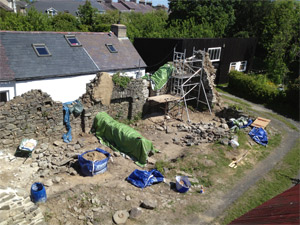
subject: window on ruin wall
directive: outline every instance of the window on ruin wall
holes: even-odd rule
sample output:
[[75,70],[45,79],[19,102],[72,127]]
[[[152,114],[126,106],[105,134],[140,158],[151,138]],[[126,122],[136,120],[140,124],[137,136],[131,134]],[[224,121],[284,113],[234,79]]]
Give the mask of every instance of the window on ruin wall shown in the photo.
[[217,47],[213,48],[208,48],[208,51],[211,62],[216,62],[220,61],[221,51],[221,47]]
[[247,61],[239,61],[237,62],[231,62],[230,65],[229,72],[233,70],[235,70],[241,72],[242,72],[246,71],[247,65]]

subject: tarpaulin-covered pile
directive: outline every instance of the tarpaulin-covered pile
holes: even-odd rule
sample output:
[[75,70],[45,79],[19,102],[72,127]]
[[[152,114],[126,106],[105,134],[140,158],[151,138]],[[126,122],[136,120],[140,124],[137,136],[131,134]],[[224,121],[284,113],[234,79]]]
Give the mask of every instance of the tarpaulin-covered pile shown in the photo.
[[143,78],[150,80],[151,80],[151,84],[152,90],[156,91],[159,90],[164,87],[168,80],[172,74],[174,68],[172,65],[167,63],[162,66],[152,75],[150,79],[146,74]]
[[96,115],[94,122],[92,129],[96,136],[105,144],[113,149],[124,153],[137,160],[137,164],[141,166],[145,165],[147,162],[147,158],[150,151],[156,151],[153,146],[152,142],[143,137],[141,134],[134,129],[124,124],[117,122],[106,113],[105,112],[101,112]]

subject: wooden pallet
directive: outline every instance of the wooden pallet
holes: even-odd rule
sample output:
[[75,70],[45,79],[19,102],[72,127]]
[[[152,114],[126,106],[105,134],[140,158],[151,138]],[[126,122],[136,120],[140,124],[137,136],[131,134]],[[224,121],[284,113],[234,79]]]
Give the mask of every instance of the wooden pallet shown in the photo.
[[251,126],[264,128],[269,124],[271,120],[260,117],[258,117],[251,125]]

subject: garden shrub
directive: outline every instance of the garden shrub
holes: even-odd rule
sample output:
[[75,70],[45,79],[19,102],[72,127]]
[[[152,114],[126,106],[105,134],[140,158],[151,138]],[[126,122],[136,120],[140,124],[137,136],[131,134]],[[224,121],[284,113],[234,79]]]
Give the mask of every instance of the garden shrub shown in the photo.
[[256,75],[258,76],[251,75],[247,75],[241,72],[235,71],[231,71],[229,74],[229,86],[228,86],[231,91],[240,96],[258,103],[273,103],[273,102],[282,98],[282,95],[275,85],[269,85],[266,79],[263,75]]

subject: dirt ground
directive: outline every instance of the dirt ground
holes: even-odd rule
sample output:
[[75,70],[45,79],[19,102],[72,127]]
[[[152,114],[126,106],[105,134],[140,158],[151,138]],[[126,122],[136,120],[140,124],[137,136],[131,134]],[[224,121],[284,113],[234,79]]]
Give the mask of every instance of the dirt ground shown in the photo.
[[[47,197],[47,202],[39,205],[44,215],[45,223],[51,224],[114,224],[112,217],[117,210],[125,210],[129,212],[132,208],[139,207],[143,201],[148,200],[155,202],[157,206],[152,210],[143,208],[140,216],[136,218],[129,218],[125,224],[198,224],[211,220],[202,215],[200,222],[198,217],[203,212],[218,204],[220,196],[224,195],[232,185],[238,181],[258,160],[253,152],[235,169],[229,168],[228,163],[244,154],[246,150],[238,148],[237,149],[221,147],[223,150],[219,150],[213,144],[205,143],[195,146],[184,146],[172,143],[174,138],[180,139],[188,133],[176,131],[176,124],[183,124],[178,120],[171,118],[167,121],[167,126],[171,129],[168,133],[164,130],[158,130],[157,126],[166,125],[164,116],[155,116],[135,122],[132,126],[140,132],[143,136],[152,141],[156,149],[160,151],[149,158],[149,162],[145,168],[139,168],[129,157],[116,153],[109,148],[100,144],[93,134],[85,134],[85,147],[77,150],[79,154],[97,147],[107,151],[112,155],[106,172],[92,177],[86,177],[79,175],[56,174],[52,179],[60,180],[46,187]],[[32,166],[32,159],[15,158],[13,150],[3,149],[0,154],[1,170],[0,188],[11,187],[24,195],[29,194],[30,187],[33,182],[44,182],[46,178],[34,176],[39,167]],[[155,168],[155,162],[161,162],[163,168],[166,181],[141,189],[131,184],[125,180],[135,169],[149,170]],[[175,186],[175,175],[189,175],[193,185],[187,193],[183,194],[177,192]],[[207,123],[212,122],[216,115],[208,112],[190,111],[190,118],[192,122],[197,123],[202,122]],[[220,163],[224,166],[219,168],[218,162],[214,157],[220,157]],[[204,185],[204,194],[199,193],[201,185]],[[79,137],[74,134],[72,142],[76,142]],[[205,179],[198,181],[200,177],[205,178],[209,177],[209,183]],[[249,145],[255,143],[248,139]],[[198,167],[204,169],[190,169]],[[214,171],[211,175],[207,171]],[[223,152],[224,148],[229,151]]]

